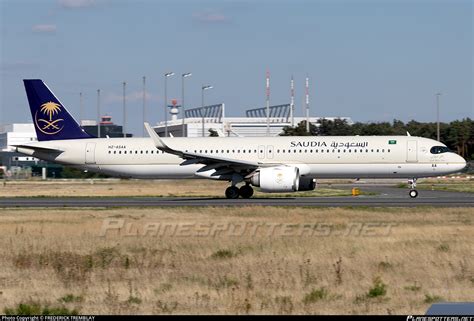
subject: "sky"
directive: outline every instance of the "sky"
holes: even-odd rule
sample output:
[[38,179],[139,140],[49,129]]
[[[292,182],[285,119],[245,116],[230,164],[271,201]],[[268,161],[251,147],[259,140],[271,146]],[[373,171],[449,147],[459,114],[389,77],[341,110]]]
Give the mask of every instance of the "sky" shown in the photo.
[[474,116],[473,89],[473,2],[465,0],[364,1],[352,0],[265,0],[218,1],[176,0],[172,1],[128,0],[0,0],[0,103],[1,110],[0,123],[32,122],[22,81],[26,78],[42,78],[72,114],[79,118],[79,92],[83,93],[86,119],[96,119],[97,89],[101,90],[102,113],[111,115],[116,123],[122,124],[122,83],[127,81],[127,129],[137,135],[142,135],[142,76],[147,78],[147,121],[154,123],[164,120],[164,73],[172,71],[176,74],[167,81],[167,97],[181,99],[181,74],[190,71],[193,75],[185,80],[185,101],[187,108],[201,106],[201,85],[213,85],[212,89],[205,92],[205,104],[225,103],[227,116],[243,116],[246,109],[265,106],[265,73],[270,72],[270,101],[272,105],[290,103],[290,76],[295,78],[296,115],[303,116],[305,76],[310,78],[310,116],[345,116],[361,122],[403,120],[436,121],[436,93],[440,92],[441,121],[449,121]]

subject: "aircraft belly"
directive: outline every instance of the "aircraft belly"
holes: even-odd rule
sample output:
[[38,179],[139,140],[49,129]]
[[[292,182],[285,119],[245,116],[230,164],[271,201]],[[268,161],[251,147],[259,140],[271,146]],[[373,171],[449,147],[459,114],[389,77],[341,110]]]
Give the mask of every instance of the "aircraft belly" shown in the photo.
[[411,164],[403,163],[395,164],[385,163],[383,164],[309,164],[310,172],[309,176],[313,176],[317,178],[387,178],[410,177],[423,177],[440,175],[438,173],[434,173],[431,167],[431,164]]
[[194,178],[194,173],[203,165],[195,165],[183,166],[168,164],[143,164],[139,165],[99,165],[98,170],[104,174],[113,176],[137,178],[175,179],[182,178]]

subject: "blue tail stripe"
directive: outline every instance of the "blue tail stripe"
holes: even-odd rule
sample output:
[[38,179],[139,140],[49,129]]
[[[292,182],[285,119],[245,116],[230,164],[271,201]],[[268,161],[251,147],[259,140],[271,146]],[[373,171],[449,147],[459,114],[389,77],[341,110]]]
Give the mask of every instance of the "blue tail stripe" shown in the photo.
[[55,96],[42,80],[38,79],[25,79],[24,84],[29,103],[35,129],[39,141],[78,139],[92,138],[94,137],[85,132],[81,126],[74,119],[69,113],[65,107]]

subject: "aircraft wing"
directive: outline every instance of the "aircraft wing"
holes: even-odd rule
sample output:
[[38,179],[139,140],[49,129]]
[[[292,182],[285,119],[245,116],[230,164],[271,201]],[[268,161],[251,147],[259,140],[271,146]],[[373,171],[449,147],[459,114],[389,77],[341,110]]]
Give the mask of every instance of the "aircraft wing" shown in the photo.
[[181,165],[198,164],[196,163],[208,165],[199,171],[205,171],[211,169],[218,169],[224,167],[231,167],[239,169],[254,170],[261,167],[268,167],[282,164],[276,163],[265,163],[254,161],[240,160],[213,155],[205,155],[197,153],[186,152],[174,149],[165,144],[155,131],[151,127],[148,123],[144,123],[146,129],[157,148],[165,152],[179,156],[185,160]]

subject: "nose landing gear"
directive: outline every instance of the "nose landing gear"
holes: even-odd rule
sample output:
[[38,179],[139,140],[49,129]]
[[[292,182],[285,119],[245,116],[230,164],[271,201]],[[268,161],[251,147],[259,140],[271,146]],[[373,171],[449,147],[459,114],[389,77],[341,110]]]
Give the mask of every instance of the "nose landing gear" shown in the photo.
[[411,179],[413,180],[409,180],[410,187],[409,196],[412,198],[416,198],[418,195],[418,191],[416,189],[416,178]]

